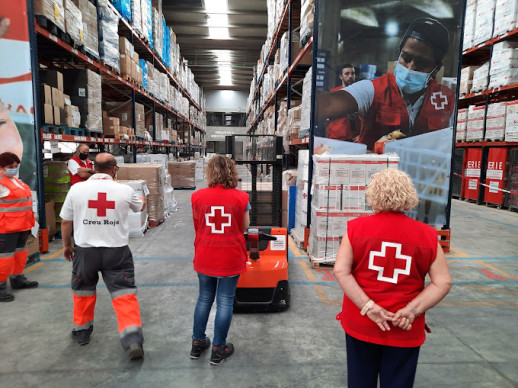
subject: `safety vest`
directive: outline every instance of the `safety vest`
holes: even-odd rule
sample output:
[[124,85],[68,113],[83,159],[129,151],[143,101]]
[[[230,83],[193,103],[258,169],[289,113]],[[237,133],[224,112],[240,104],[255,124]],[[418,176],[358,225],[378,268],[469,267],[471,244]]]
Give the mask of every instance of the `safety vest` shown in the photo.
[[[79,165],[80,167],[85,168],[93,169],[93,162],[88,159],[87,158],[84,162],[76,156],[75,156],[70,159],[76,161]],[[88,179],[82,178],[77,174],[73,175],[72,174],[69,169],[70,181],[72,186],[76,183],[85,181]]]
[[[347,233],[353,249],[353,257],[352,273],[358,284],[373,302],[394,313],[408,304],[424,289],[426,276],[436,256],[438,240],[436,231],[432,227],[412,219],[401,213],[383,212],[371,216],[359,218],[349,221],[347,225]],[[425,314],[416,317],[409,332],[392,326],[390,331],[382,332],[377,325],[366,316],[360,315],[360,309],[344,294],[342,310],[338,317],[346,333],[362,341],[383,345],[402,347],[419,347],[425,342]]]
[[[348,116],[343,117],[330,122],[327,126],[326,133],[327,138],[345,141],[350,141],[354,139],[359,133],[361,125],[361,120],[356,114],[355,117],[351,118]],[[334,88],[330,89],[331,92],[335,92],[343,89],[342,85]]]
[[29,230],[33,227],[35,223],[34,214],[32,208],[32,194],[30,188],[20,180],[16,178],[14,178],[21,187],[14,183],[13,183],[11,179],[4,175],[0,175],[0,184],[9,189],[9,193],[6,197],[0,198],[0,233],[11,233]]
[[370,108],[363,118],[361,131],[358,142],[366,144],[368,149],[372,150],[375,142],[381,137],[396,130],[400,130],[408,137],[446,128],[450,125],[450,119],[455,107],[455,94],[451,89],[431,80],[427,88],[423,103],[412,128],[410,129],[408,109],[397,85],[393,73],[388,73],[372,81],[375,90],[374,99]]
[[197,272],[212,276],[231,276],[240,274],[246,271],[246,246],[244,235],[243,221],[248,202],[248,193],[235,189],[225,189],[220,184],[212,188],[206,188],[193,193],[191,197],[194,228],[196,233],[195,242],[194,268]]

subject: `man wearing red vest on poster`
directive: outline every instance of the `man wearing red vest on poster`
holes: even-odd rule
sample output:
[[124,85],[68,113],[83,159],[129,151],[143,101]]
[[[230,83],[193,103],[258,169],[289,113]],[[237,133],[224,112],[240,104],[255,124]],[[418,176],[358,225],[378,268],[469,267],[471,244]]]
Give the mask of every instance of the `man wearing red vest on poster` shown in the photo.
[[93,169],[93,165],[92,161],[88,159],[89,151],[88,145],[84,144],[80,144],[77,148],[75,152],[73,157],[68,161],[68,168],[70,177],[71,185],[81,182],[85,181],[96,172]]
[[[326,130],[326,137],[332,139],[347,141],[353,141],[358,136],[361,123],[357,115],[353,114],[340,118],[329,123]],[[339,76],[341,83],[341,85],[331,89],[330,92],[335,92],[343,89],[348,86],[352,85],[355,81],[355,70],[353,64],[344,64],[341,68]]]
[[192,194],[191,198],[195,240],[194,270],[197,272],[199,281],[199,294],[194,314],[194,320],[190,358],[195,359],[199,358],[202,352],[208,349],[211,343],[205,332],[211,308],[216,297],[217,309],[215,318],[213,344],[210,365],[216,365],[232,355],[234,350],[233,344],[225,342],[232,319],[234,298],[239,275],[245,272],[247,253],[244,232],[249,227],[249,194],[234,188],[238,185],[238,176],[235,164],[230,158],[218,154],[210,159],[206,169],[207,187]]
[[[80,345],[88,344],[93,330],[94,312],[96,301],[96,287],[100,272],[111,296],[113,308],[117,317],[121,343],[130,359],[142,358],[144,354],[140,312],[135,284],[134,265],[132,254],[128,245],[129,235],[128,214],[130,209],[134,212],[142,211],[145,207],[145,198],[138,196],[132,188],[114,181],[118,167],[114,156],[103,152],[95,157],[95,174],[85,182],[80,182],[73,186],[68,193],[60,213],[62,220],[62,238],[65,258],[73,263],[71,287],[73,291],[74,310],[73,315],[74,328],[71,337]],[[74,231],[75,248],[72,244],[72,227]]]
[[360,133],[356,142],[366,144],[368,149],[382,153],[384,142],[401,137],[408,137],[446,128],[452,125],[452,119],[455,106],[455,94],[451,89],[436,82],[435,78],[442,65],[442,61],[448,50],[449,40],[448,31],[444,25],[432,18],[420,18],[413,21],[408,28],[400,44],[400,54],[393,73],[388,73],[376,79],[360,81],[339,92],[321,92],[316,97],[316,110],[317,120],[333,120],[347,114],[358,113],[362,121]]
[[[409,175],[393,168],[374,174],[366,190],[366,201],[376,211],[374,215],[353,219],[347,223],[347,231],[341,242],[333,272],[344,293],[342,310],[338,317],[346,334],[348,388],[377,388],[379,379],[380,388],[413,388],[420,347],[425,342],[425,312],[441,301],[450,290],[452,282],[445,256],[438,241],[436,229],[410,218],[403,213],[415,207],[418,202],[417,194]],[[430,275],[430,282],[425,287],[425,277]]]

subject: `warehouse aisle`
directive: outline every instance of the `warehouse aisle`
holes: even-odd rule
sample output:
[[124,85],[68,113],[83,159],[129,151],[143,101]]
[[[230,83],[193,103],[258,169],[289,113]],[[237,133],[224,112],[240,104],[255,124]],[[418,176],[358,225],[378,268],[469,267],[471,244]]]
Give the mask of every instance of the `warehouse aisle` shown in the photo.
[[[134,253],[145,341],[145,357],[143,361],[129,362],[119,343],[116,320],[106,288],[99,286],[93,337],[91,343],[80,348],[70,337],[72,313],[72,298],[69,286],[71,265],[62,258],[60,241],[52,242],[50,253],[43,256],[41,261],[28,269],[29,278],[40,281],[40,289],[18,291],[14,302],[1,304],[0,343],[2,358],[0,365],[0,386],[5,387],[246,387],[346,387],[346,379],[344,334],[335,318],[340,309],[341,293],[329,268],[312,269],[305,256],[292,245],[290,256],[291,307],[287,312],[274,314],[236,314],[227,339],[237,347],[234,355],[219,366],[210,366],[208,353],[195,362],[189,358],[192,317],[197,291],[197,282],[192,263],[194,233],[192,227],[190,205],[191,191],[175,191],[180,208],[159,227],[148,230],[144,238],[131,239],[131,247]],[[452,208],[453,250],[449,260],[455,284],[447,298],[427,315],[432,332],[422,349],[415,387],[518,387],[518,329],[514,323],[518,321],[518,244],[517,240],[518,214],[454,201]],[[208,324],[208,335],[212,334],[212,324]]]

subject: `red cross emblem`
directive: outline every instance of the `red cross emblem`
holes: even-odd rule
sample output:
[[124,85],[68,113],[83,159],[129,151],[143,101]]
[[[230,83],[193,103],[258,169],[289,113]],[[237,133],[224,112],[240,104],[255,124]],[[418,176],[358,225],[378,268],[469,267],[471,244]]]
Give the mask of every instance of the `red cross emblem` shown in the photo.
[[224,234],[224,228],[231,225],[231,215],[224,212],[224,206],[211,206],[211,212],[205,214],[205,218],[207,226],[210,226],[212,233]]
[[373,251],[370,252],[368,268],[378,272],[377,280],[397,284],[399,275],[409,275],[412,258],[411,256],[403,255],[401,253],[402,246],[398,243],[382,242],[381,251],[377,252]]
[[437,110],[443,110],[448,104],[448,100],[446,95],[445,95],[441,92],[434,92],[430,100],[432,104],[435,108]]
[[97,210],[97,216],[100,217],[106,217],[107,213],[107,209],[115,209],[115,201],[108,201],[107,198],[107,193],[100,193],[99,191],[97,200],[89,200],[88,203],[88,208],[98,209]]

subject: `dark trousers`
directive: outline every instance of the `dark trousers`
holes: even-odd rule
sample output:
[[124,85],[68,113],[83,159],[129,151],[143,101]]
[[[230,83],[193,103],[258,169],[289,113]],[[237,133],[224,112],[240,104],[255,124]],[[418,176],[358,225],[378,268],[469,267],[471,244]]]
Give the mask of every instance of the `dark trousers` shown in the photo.
[[409,388],[413,387],[416,371],[420,347],[405,348],[373,344],[356,339],[346,333],[348,388],[376,388],[379,376],[380,388]]

